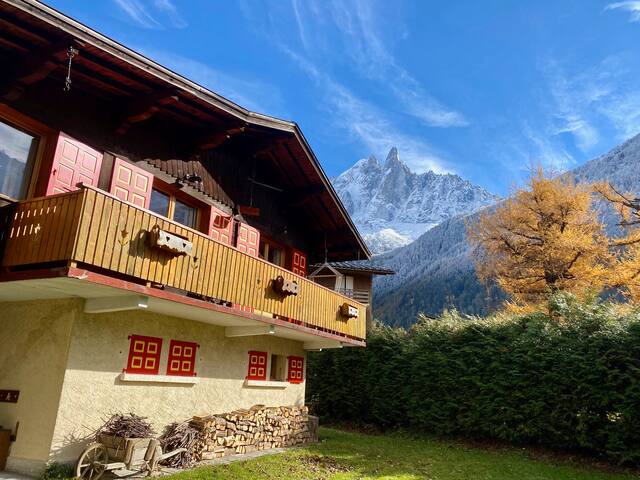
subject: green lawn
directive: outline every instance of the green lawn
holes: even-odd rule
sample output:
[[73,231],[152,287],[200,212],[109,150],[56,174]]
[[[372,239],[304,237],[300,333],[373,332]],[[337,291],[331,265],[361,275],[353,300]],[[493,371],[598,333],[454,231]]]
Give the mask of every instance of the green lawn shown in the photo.
[[289,479],[293,480],[348,479],[371,479],[492,480],[617,480],[639,478],[629,474],[614,474],[585,467],[550,461],[535,460],[529,457],[526,452],[513,449],[484,450],[465,446],[458,443],[431,439],[418,440],[399,435],[373,436],[322,428],[320,432],[320,443],[301,448],[290,449],[282,454],[266,456],[252,460],[213,467],[202,467],[170,476],[171,480],[238,479]]

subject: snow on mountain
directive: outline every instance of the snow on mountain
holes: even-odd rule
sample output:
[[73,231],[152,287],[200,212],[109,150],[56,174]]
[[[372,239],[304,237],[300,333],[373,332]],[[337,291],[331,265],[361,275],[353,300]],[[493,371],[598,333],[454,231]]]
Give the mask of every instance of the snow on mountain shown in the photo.
[[[497,287],[488,288],[478,282],[469,253],[469,247],[466,241],[466,222],[473,222],[476,214],[455,217],[439,224],[408,245],[377,257],[376,263],[395,271],[396,275],[377,277],[374,284],[374,310],[376,317],[388,324],[408,326],[415,322],[416,315],[420,312],[436,316],[445,308],[454,307],[468,314],[485,314],[500,303],[504,296]],[[592,183],[608,180],[621,191],[640,193],[640,134],[603,155],[569,172],[577,181]],[[615,233],[617,219],[606,205],[598,201],[603,221],[608,225],[610,233]]]
[[397,148],[393,146],[382,166],[373,155],[366,159],[361,160],[333,180],[334,187],[373,253],[382,253],[410,243],[426,231],[438,224],[457,215],[471,213],[495,202],[498,198],[481,187],[475,186],[457,175],[428,172],[416,174],[400,159]]

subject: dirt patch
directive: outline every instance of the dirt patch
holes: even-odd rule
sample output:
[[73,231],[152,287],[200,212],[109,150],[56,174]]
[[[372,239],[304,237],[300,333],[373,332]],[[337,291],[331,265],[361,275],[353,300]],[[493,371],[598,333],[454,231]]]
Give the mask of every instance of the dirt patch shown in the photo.
[[308,467],[312,471],[317,473],[320,472],[327,472],[332,474],[337,473],[343,473],[351,471],[353,469],[340,463],[333,457],[321,455],[313,455],[301,457],[300,461]]

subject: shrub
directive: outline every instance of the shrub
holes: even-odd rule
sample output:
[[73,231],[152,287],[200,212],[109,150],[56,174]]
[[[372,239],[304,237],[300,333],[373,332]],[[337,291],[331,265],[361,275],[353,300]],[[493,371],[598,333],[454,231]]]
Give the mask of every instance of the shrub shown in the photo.
[[370,333],[366,349],[347,349],[310,354],[308,378],[308,396],[314,411],[325,420],[375,424],[384,428],[400,427],[440,434],[452,434],[497,439],[517,444],[533,444],[564,450],[590,452],[624,464],[640,465],[640,316],[635,310],[593,300],[581,302],[566,293],[551,297],[548,313],[492,317],[487,319],[464,317],[455,312],[447,312],[435,320],[422,319],[410,332],[377,326]]

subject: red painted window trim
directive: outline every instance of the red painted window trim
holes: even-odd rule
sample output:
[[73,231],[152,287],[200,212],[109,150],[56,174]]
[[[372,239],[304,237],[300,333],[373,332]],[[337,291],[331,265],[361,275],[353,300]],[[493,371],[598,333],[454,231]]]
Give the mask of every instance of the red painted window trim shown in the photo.
[[246,379],[251,380],[266,380],[267,376],[267,352],[255,351],[249,351],[249,361],[247,375]]
[[199,347],[198,343],[175,340],[171,339],[170,343],[167,363],[166,374],[170,376],[196,376],[195,367],[197,350]]
[[291,383],[302,383],[304,380],[304,358],[299,356],[289,356],[288,358],[287,381]]
[[159,371],[161,351],[162,349],[162,338],[137,335],[129,335],[130,345],[127,366],[125,370],[126,373],[142,374],[157,375]]

